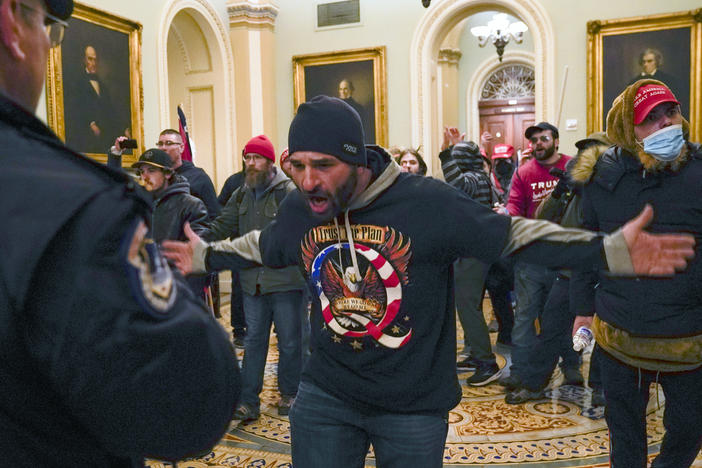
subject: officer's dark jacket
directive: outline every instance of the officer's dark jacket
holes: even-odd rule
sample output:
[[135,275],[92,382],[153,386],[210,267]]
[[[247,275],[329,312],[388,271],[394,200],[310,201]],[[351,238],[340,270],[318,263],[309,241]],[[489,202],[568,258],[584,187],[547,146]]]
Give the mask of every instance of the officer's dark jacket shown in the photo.
[[124,173],[112,170],[67,149],[44,124],[0,94],[0,186],[1,194],[0,269],[0,451],[3,460],[16,467],[98,466],[102,467],[143,466],[143,456],[174,460],[210,448],[226,430],[240,390],[235,358],[224,331],[200,306],[177,275],[163,308],[157,310],[143,295],[142,282],[149,272],[140,277],[126,260],[136,239],[141,239],[136,226],[149,217],[148,205]]
[[190,193],[197,198],[203,201],[207,209],[209,218],[213,219],[220,214],[221,210],[212,181],[204,170],[196,166],[190,161],[183,161],[181,166],[176,169],[176,173],[181,176],[185,177],[190,185]]
[[208,213],[204,203],[199,199],[191,195],[188,180],[175,174],[173,181],[154,201],[152,233],[155,241],[159,243],[166,239],[175,240],[187,240],[183,231],[183,226],[186,221],[190,223],[192,229],[198,234],[206,229]]

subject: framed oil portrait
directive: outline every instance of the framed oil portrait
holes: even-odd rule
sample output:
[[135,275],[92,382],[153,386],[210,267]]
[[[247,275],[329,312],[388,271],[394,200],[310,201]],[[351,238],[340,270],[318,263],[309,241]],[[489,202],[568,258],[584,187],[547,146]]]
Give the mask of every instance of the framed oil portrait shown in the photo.
[[294,99],[295,110],[302,103],[315,96],[322,94],[341,98],[353,107],[359,114],[363,124],[366,142],[386,146],[387,142],[386,77],[385,65],[386,47],[379,47],[295,56],[293,57]]
[[143,96],[141,76],[141,34],[142,26],[138,23],[77,3],[69,21],[62,44],[52,50],[49,59],[46,89],[48,124],[71,148],[101,161],[106,161],[106,154],[118,136],[126,135],[137,140],[138,148],[123,155],[123,165],[131,164],[144,149],[143,126]]
[[702,113],[700,84],[702,79],[702,9],[650,16],[588,22],[588,133],[605,130],[607,114],[614,99],[629,85],[642,78],[652,78],[662,81],[670,88],[681,103],[681,110],[684,116],[691,124],[690,140],[697,141],[702,137]]

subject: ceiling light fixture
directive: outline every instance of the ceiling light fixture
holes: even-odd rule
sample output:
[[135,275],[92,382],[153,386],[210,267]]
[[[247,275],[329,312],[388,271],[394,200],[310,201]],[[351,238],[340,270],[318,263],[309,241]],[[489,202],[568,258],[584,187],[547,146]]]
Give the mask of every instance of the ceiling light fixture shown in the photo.
[[528,29],[527,25],[521,21],[510,23],[507,14],[503,13],[499,13],[494,15],[492,20],[485,26],[478,26],[471,28],[471,34],[477,38],[480,47],[484,47],[489,42],[495,45],[500,63],[502,60],[505,46],[513,39],[518,44],[522,43],[524,34]]

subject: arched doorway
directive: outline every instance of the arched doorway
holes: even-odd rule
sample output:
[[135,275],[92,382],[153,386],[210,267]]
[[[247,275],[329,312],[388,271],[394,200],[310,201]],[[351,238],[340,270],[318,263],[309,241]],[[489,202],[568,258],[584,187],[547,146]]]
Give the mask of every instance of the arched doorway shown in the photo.
[[[490,2],[479,0],[444,0],[436,3],[429,8],[417,27],[410,47],[411,86],[412,145],[423,145],[429,154],[438,148],[441,140],[440,103],[438,90],[437,69],[439,49],[444,38],[459,22],[472,15],[486,10],[503,11],[518,17],[527,24],[533,36],[535,84],[534,107],[537,118],[546,120],[553,115],[555,107],[553,98],[555,82],[554,64],[555,59],[553,27],[546,11],[536,0],[495,0]],[[438,173],[441,168],[437,157],[430,162],[434,173]]]
[[516,163],[517,154],[527,147],[527,142],[524,136],[525,129],[535,123],[534,94],[534,69],[530,64],[520,63],[503,63],[482,81],[478,98],[477,103],[479,130],[481,134],[485,131],[489,132],[493,138],[491,146],[500,143],[506,143],[511,145],[516,149],[515,158]]
[[202,0],[175,0],[165,11],[159,42],[159,75],[161,106],[161,128],[178,128],[177,105],[181,104],[188,119],[188,124],[195,151],[195,163],[209,174],[217,188],[221,187],[225,180],[234,170],[231,150],[235,145],[233,122],[233,61],[226,31],[220,19],[208,3]]

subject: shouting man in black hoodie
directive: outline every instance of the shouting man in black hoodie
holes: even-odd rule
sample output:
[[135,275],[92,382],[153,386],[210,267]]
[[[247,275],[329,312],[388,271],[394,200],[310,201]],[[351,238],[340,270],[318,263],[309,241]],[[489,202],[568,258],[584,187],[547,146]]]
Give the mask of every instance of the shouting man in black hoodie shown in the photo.
[[364,136],[359,114],[340,99],[320,96],[300,105],[290,127],[288,141],[293,179],[298,190],[291,192],[282,203],[276,219],[261,231],[252,231],[237,239],[206,244],[186,228],[190,243],[164,242],[166,253],[184,272],[238,268],[257,262],[273,267],[301,264],[313,290],[311,320],[311,354],[302,375],[296,399],[290,412],[293,464],[309,468],[333,466],[361,466],[372,442],[378,467],[402,466],[441,467],[448,426],[448,412],[461,401],[461,390],[455,371],[456,338],[452,263],[460,257],[473,257],[491,264],[503,255],[516,254],[522,260],[552,267],[580,267],[606,269],[613,273],[671,274],[685,266],[695,240],[685,235],[654,236],[641,231],[652,214],[650,209],[616,233],[605,237],[584,230],[566,229],[547,222],[499,216],[443,182],[402,172],[381,147],[363,146]]

